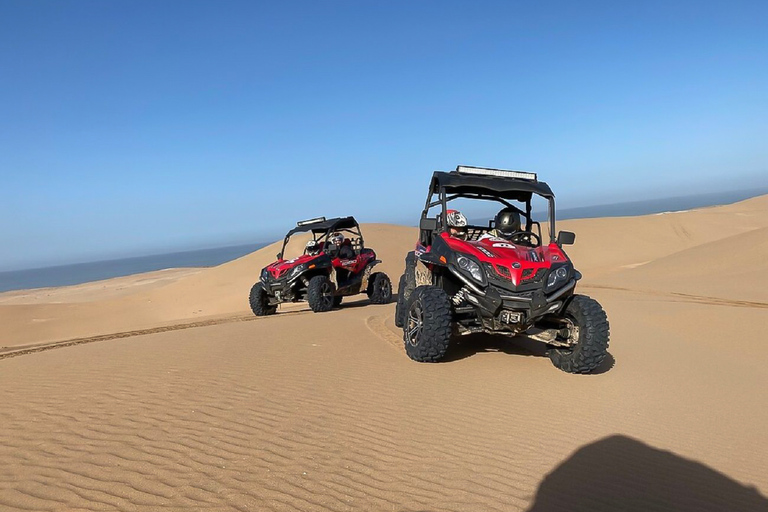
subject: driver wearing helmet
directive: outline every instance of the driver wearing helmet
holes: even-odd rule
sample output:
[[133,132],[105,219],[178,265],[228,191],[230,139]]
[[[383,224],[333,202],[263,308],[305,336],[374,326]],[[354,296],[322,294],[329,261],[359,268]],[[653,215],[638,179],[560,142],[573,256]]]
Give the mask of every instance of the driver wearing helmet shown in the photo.
[[314,256],[320,253],[321,248],[321,244],[314,240],[309,240],[306,245],[305,250],[305,254]]
[[447,223],[449,230],[449,235],[462,240],[466,240],[467,236],[467,219],[459,210],[447,210],[446,213],[447,219]]
[[492,237],[510,240],[515,233],[521,231],[521,222],[520,215],[514,208],[504,208],[497,213],[495,217],[495,227],[480,238],[487,238]]
[[330,243],[336,247],[337,251],[337,256],[342,259],[354,259],[356,256],[354,250],[351,245],[351,242],[347,239],[339,232],[334,232],[330,237]]

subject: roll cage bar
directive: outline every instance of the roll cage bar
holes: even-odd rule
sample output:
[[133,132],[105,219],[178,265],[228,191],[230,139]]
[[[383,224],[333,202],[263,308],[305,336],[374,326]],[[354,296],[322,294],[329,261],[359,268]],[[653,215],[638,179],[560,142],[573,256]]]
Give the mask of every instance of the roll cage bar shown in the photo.
[[[554,194],[546,183],[542,182],[502,177],[468,176],[453,172],[434,171],[424,209],[421,218],[426,220],[430,208],[437,206],[443,206],[440,215],[440,223],[437,227],[441,232],[445,230],[447,225],[447,203],[459,198],[476,199],[494,201],[513,209],[525,217],[526,221],[526,230],[530,231],[533,225],[531,200],[534,193],[548,200],[548,216],[550,243],[556,242],[555,210]],[[525,211],[509,203],[507,199],[519,201],[525,203]],[[431,200],[435,195],[439,196],[435,201]]]
[[[290,230],[284,238],[283,244],[278,257],[282,259],[286,246],[293,235],[298,233],[311,232],[314,241],[319,242],[323,242],[327,241],[331,234],[335,232],[349,233],[359,239],[360,248],[364,248],[364,239],[358,223],[353,217],[344,217],[331,219],[309,224],[300,225]],[[328,252],[330,245],[325,243],[324,252]]]

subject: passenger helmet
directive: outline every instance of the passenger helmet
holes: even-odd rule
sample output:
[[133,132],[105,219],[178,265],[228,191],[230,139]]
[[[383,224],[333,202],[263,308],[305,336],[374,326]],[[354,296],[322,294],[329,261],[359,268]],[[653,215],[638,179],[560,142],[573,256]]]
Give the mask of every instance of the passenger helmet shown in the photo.
[[344,237],[341,233],[337,232],[336,232],[331,235],[330,240],[331,243],[336,245],[339,246],[343,243],[344,239]]
[[309,240],[306,245],[305,250],[306,254],[310,255],[314,255],[318,253],[320,249],[320,244],[315,240]]
[[513,209],[509,208],[505,208],[498,212],[495,218],[495,227],[500,233],[506,237],[508,237],[521,230],[521,221],[519,213]]
[[453,227],[457,228],[466,227],[468,223],[466,218],[460,211],[456,210],[446,210],[447,218],[447,224],[449,227]]

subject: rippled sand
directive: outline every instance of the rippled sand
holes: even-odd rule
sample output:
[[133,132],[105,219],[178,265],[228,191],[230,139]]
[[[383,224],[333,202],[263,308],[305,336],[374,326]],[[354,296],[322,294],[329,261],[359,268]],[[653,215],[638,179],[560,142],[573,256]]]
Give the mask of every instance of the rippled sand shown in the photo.
[[[621,253],[608,238],[601,254],[599,233],[610,233],[618,219],[595,219],[606,226],[572,221],[579,237],[571,254],[587,276],[580,290],[603,303],[611,324],[610,357],[596,375],[574,376],[557,371],[534,341],[477,336],[462,338],[445,364],[417,364],[406,358],[392,320],[394,305],[370,306],[362,296],[327,314],[314,314],[297,305],[265,319],[249,316],[242,305],[227,312],[230,291],[253,279],[257,255],[125,297],[104,299],[130,315],[130,305],[186,292],[157,315],[164,326],[109,320],[110,307],[94,302],[107,317],[76,344],[56,344],[68,337],[43,336],[18,345],[11,338],[0,362],[0,510],[374,510],[647,511],[768,510],[768,359],[763,332],[768,318],[765,272],[744,279],[736,268],[719,264],[734,247],[697,232],[698,214],[714,215],[709,209],[676,215],[695,215],[690,219],[653,217],[653,230],[634,232],[665,238],[660,219],[694,245],[706,245],[707,261],[698,263],[701,278],[714,274],[709,287],[674,280],[681,256],[662,243],[648,264],[630,266],[649,254]],[[763,224],[768,225],[767,200],[723,207],[720,217],[748,212],[752,228],[739,230],[735,244],[765,268]],[[219,298],[220,306],[201,300],[207,317],[183,316],[197,290]],[[731,284],[740,278],[747,297],[735,296]],[[388,252],[406,252],[394,234]],[[388,262],[393,278],[400,262]]]

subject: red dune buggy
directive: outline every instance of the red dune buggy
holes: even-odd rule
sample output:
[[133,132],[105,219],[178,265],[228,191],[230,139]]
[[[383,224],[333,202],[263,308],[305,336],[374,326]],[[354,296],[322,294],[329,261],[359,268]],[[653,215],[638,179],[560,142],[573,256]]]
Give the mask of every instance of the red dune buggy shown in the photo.
[[[389,304],[392,294],[392,288],[388,276],[381,272],[372,272],[373,267],[380,262],[372,249],[364,247],[363,237],[357,221],[352,217],[328,219],[321,217],[296,223],[297,227],[288,232],[276,261],[261,270],[259,281],[252,287],[249,298],[250,307],[256,316],[275,314],[279,303],[307,300],[313,312],[324,312],[340,305],[343,297],[366,292],[372,304]],[[292,235],[306,233],[311,236],[302,255],[288,260],[282,259]]]
[[[606,356],[609,339],[609,326],[605,312],[596,300],[573,293],[580,276],[562,247],[575,241],[575,234],[563,231],[556,235],[554,195],[549,186],[532,173],[460,166],[453,172],[435,172],[432,177],[425,207],[421,217],[419,238],[415,250],[406,256],[406,271],[400,279],[395,322],[403,330],[406,353],[415,361],[435,362],[445,358],[452,336],[483,332],[513,336],[521,334],[546,344],[551,362],[562,371],[587,374],[597,368]],[[518,227],[499,235],[500,228],[491,221],[486,225],[469,225],[464,218],[461,232],[449,228],[448,203],[459,198],[499,202],[505,211],[516,215]],[[531,202],[535,194],[548,203],[548,242],[544,244],[540,224],[533,219]],[[439,210],[436,216],[429,217],[432,207]]]

